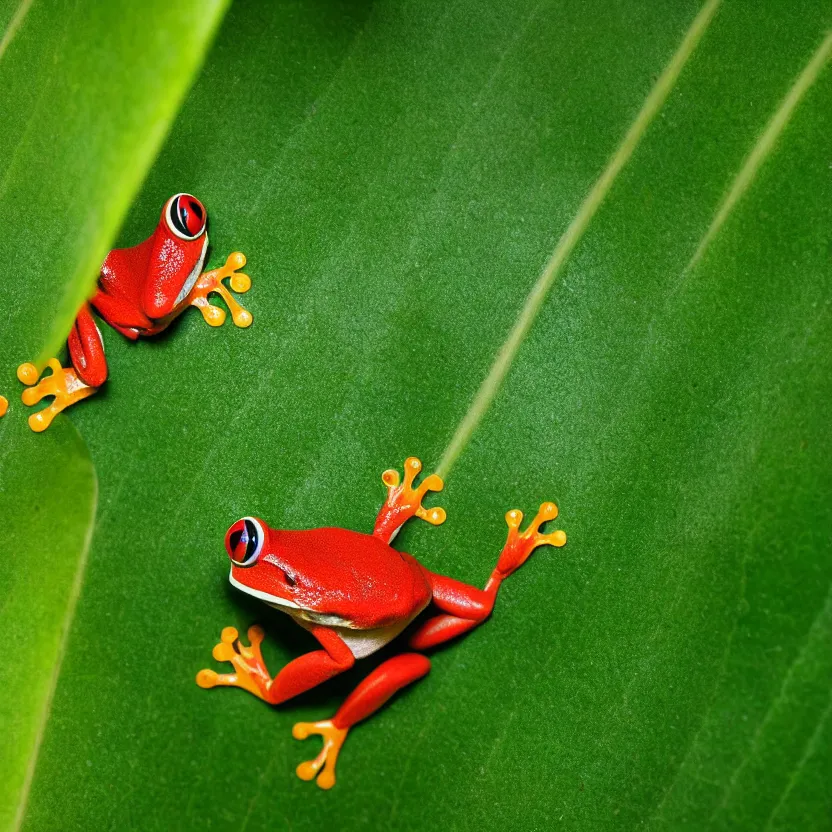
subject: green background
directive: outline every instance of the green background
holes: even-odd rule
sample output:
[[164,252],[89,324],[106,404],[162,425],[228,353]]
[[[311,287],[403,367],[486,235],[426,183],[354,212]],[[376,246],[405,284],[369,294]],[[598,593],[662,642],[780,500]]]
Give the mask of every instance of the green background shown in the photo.
[[[154,829],[690,828],[827,829],[831,825],[832,485],[828,408],[832,389],[832,74],[827,67],[797,107],[771,153],[695,268],[686,268],[746,157],[832,24],[828,3],[723,4],[549,293],[498,394],[447,476],[445,526],[412,525],[396,541],[433,570],[481,585],[504,541],[504,511],[555,499],[569,544],[539,551],[503,588],[492,620],[434,656],[432,674],[351,735],[340,758],[336,789],[325,794],[292,773],[318,746],[290,738],[295,720],[325,718],[382,655],[277,711],[239,690],[202,691],[192,682],[225,625],[265,624],[272,670],[314,645],[292,622],[231,590],[221,536],[232,521],[250,512],[286,529],[335,524],[368,531],[383,496],[379,473],[414,453],[435,470],[552,251],[700,10],[696,3],[516,2],[237,2],[223,19],[200,74],[194,76],[216,23],[184,3],[159,4],[157,21],[71,16],[36,1],[0,62],[2,99],[59,101],[71,115],[87,100],[91,140],[72,130],[48,153],[25,142],[0,199],[5,261],[25,264],[6,278],[15,308],[2,342],[11,410],[0,425],[1,459],[25,473],[3,480],[3,509],[23,547],[7,571],[43,563],[44,546],[82,568],[26,583],[36,611],[52,583],[81,586],[52,702],[33,699],[31,726],[46,726],[22,827],[27,830]],[[253,289],[241,299],[256,319],[251,329],[211,328],[192,310],[160,338],[133,344],[106,330],[111,382],[40,437],[28,433],[12,370],[69,323],[55,297],[82,298],[106,249],[146,238],[170,193],[198,194],[210,211],[213,266],[234,250],[246,252]],[[45,508],[69,529],[46,537],[31,498],[71,453],[78,470]],[[99,59],[121,67],[94,96],[88,87],[94,27],[116,22],[132,49],[106,39]],[[47,690],[38,647],[7,660],[9,684]],[[51,82],[31,71],[50,36],[79,57]],[[46,105],[23,135],[38,136],[59,118]],[[54,603],[52,645],[58,643],[68,601]],[[68,421],[79,429],[94,465],[95,482]],[[111,135],[122,137],[111,157],[99,153]],[[75,515],[65,506],[67,489],[79,497]],[[107,206],[102,226],[87,204]],[[192,78],[197,80],[161,142]],[[97,504],[89,552],[83,543]]]

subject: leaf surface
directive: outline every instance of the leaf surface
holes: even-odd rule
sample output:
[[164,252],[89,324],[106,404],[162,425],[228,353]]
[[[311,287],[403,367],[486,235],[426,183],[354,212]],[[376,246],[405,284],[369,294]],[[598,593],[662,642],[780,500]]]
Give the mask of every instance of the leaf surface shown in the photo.
[[[90,446],[101,484],[102,509],[32,792],[26,829],[117,827],[318,830],[336,818],[341,829],[613,827],[823,829],[829,817],[832,491],[828,421],[832,352],[829,157],[832,78],[824,57],[751,169],[755,150],[824,42],[832,20],[826,3],[716,7],[621,166],[613,161],[705,7],[690,3],[481,3],[449,2],[235,5],[118,240],[133,245],[150,232],[164,198],[181,189],[200,195],[211,214],[212,263],[239,249],[249,257],[251,330],[210,329],[192,312],[158,340],[129,345],[105,331],[113,373],[107,392],[75,408],[72,418]],[[231,521],[250,513],[286,529],[330,524],[368,530],[382,495],[380,472],[415,452],[431,470],[446,458],[445,526],[408,528],[396,542],[436,571],[481,585],[503,544],[505,510],[558,501],[567,547],[540,551],[503,587],[492,620],[434,656],[431,675],[353,733],[340,757],[338,786],[326,795],[294,777],[293,767],[318,749],[290,738],[295,720],[329,717],[369,664],[277,711],[239,690],[201,691],[193,682],[223,627],[265,623],[272,670],[313,646],[306,633],[229,588],[221,537]],[[553,253],[606,173],[613,172],[487,397],[481,391]],[[456,450],[448,451],[476,401],[485,401]],[[752,174],[709,236],[743,170]]]
[[59,424],[46,436],[36,436],[23,424],[6,421],[0,425],[0,517],[3,521],[3,554],[7,562],[0,578],[0,623],[7,654],[0,670],[0,723],[3,727],[4,754],[0,755],[0,830],[14,828],[23,815],[37,752],[42,737],[85,568],[97,502],[96,476],[85,444],[68,419]]
[[12,403],[0,426],[0,546],[7,567],[0,582],[0,622],[9,653],[0,677],[4,753],[0,757],[0,829],[16,829],[23,816],[32,775],[79,592],[83,584],[96,501],[96,478],[87,448],[70,421],[62,420],[41,437],[28,431],[14,370],[24,361],[52,355],[66,336],[77,308],[92,289],[100,265],[191,83],[226,2],[73,3],[20,1],[0,3],[0,148],[0,256],[5,267],[3,312],[0,318],[1,393]]
[[4,3],[0,18],[6,27],[0,50],[0,145],[5,150],[0,158],[0,258],[7,268],[6,282],[14,286],[14,302],[2,331],[3,356],[13,370],[22,361],[48,358],[61,347],[80,304],[91,294],[100,267],[130,205],[172,122],[229,0],[151,0],[139,4],[120,0],[105,3],[39,2],[20,0],[20,5]]

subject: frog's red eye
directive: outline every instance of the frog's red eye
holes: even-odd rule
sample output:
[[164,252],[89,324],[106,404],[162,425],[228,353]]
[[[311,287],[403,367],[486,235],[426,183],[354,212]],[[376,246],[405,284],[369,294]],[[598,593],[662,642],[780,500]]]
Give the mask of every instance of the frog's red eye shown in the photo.
[[186,240],[195,240],[204,232],[207,219],[207,215],[204,207],[201,202],[190,194],[180,193],[169,199],[165,213],[165,218],[168,226],[175,235]]
[[252,566],[257,560],[263,547],[264,537],[264,532],[260,521],[252,517],[245,517],[238,521],[230,527],[227,533],[225,542],[227,551],[232,561],[238,566],[245,567]]

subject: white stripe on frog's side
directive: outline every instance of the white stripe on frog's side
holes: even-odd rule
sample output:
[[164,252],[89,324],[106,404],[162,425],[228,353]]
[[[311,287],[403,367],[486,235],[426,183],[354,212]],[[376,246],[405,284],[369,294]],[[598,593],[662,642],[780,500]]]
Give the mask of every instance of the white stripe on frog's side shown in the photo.
[[229,577],[230,583],[236,588],[277,608],[283,607],[296,610],[300,609],[297,605],[288,600],[279,598],[262,591],[254,589],[243,584],[236,580],[230,572]]
[[[423,607],[405,620],[380,628],[363,630],[350,627],[327,624],[327,627],[337,633],[346,644],[356,659],[362,659],[376,652],[395,638],[423,611]],[[320,621],[313,621],[301,616],[305,613],[298,613],[288,610],[284,610],[303,628],[309,630],[324,623]],[[325,618],[333,618],[331,615]]]
[[372,629],[359,629],[347,620],[335,615],[319,613],[302,609],[292,602],[246,586],[238,581],[230,574],[229,579],[231,584],[240,590],[267,603],[274,608],[282,611],[291,616],[299,626],[309,630],[316,626],[325,626],[336,632],[347,645],[356,659],[364,658],[379,650],[402,632],[429,604],[429,600],[410,616],[402,621],[384,627]]
[[200,275],[204,264],[208,245],[208,236],[206,233],[205,239],[200,258],[187,279],[175,301],[174,308],[180,304],[187,296],[193,287],[196,281]]
[[319,624],[327,626],[348,627],[352,626],[349,621],[338,616],[319,613],[312,611],[305,610],[290,600],[274,596],[266,592],[252,588],[236,580],[233,576],[233,572],[229,573],[229,581],[234,587],[266,603],[274,608],[291,614],[293,613],[306,618],[313,624]]

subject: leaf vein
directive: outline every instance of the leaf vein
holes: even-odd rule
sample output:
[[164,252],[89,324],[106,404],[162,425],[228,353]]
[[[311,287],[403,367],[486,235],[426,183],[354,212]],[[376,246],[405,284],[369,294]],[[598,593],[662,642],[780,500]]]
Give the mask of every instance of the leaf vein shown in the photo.
[[748,751],[734,771],[724,790],[722,799],[712,814],[709,823],[727,806],[733,791],[742,773],[749,762],[755,755],[759,747],[764,734],[777,708],[787,697],[787,690],[796,672],[803,664],[805,659],[814,643],[813,636],[825,618],[829,618],[832,611],[832,585],[830,586],[824,602],[808,628],[803,644],[784,675],[779,690],[771,702],[755,731]]
[[9,23],[0,42],[0,58],[1,60],[16,35],[28,13],[34,0],[22,0]]
[[717,234],[736,204],[750,187],[763,164],[772,152],[778,139],[787,126],[798,104],[817,79],[832,54],[832,31],[830,31],[801,72],[768,123],[736,177],[718,209],[711,223],[684,271],[683,276],[690,272],[696,265],[713,239]]
[[764,829],[768,830],[772,828],[772,824],[787,800],[797,781],[798,776],[815,752],[820,741],[821,734],[832,711],[832,689],[830,689],[830,696],[829,703],[818,721],[817,725],[806,745],[805,749],[788,782],[781,796],[768,819]]
[[496,397],[517,355],[558,275],[610,191],[619,173],[629,161],[647,130],[673,88],[683,68],[694,51],[720,5],[722,0],[708,0],[689,27],[676,51],[651,89],[640,110],[624,137],[577,211],[531,290],[510,333],[498,352],[492,366],[447,446],[436,472],[445,478]]

